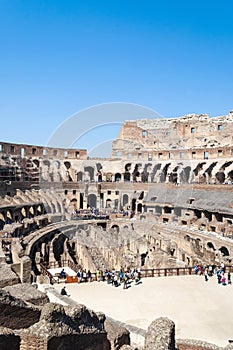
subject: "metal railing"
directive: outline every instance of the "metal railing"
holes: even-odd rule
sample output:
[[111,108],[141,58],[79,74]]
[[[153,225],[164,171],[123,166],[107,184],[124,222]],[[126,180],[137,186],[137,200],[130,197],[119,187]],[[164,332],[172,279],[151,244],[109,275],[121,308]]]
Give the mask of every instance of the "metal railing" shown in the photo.
[[[141,269],[141,278],[158,277],[179,276],[192,275],[196,274],[193,267],[175,267],[173,268],[157,268],[145,269]],[[69,260],[63,260],[58,263],[59,262],[50,262],[49,267],[42,264],[40,264],[42,270],[42,274],[46,274],[47,275],[51,278],[53,279],[53,275],[47,270],[48,268],[69,267],[74,271],[78,271],[81,267],[73,262]],[[232,267],[231,265],[226,265],[225,268],[225,273],[232,272],[233,272]],[[91,280],[96,282],[97,278],[97,273],[95,272],[91,272]],[[103,276],[103,281],[105,278],[105,276]],[[55,280],[52,281],[55,282]]]

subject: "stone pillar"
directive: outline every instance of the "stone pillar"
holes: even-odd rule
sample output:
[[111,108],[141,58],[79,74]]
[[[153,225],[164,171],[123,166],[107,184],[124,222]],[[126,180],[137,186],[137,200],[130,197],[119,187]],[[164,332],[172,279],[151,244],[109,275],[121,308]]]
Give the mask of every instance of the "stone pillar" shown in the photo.
[[161,317],[152,322],[149,327],[146,334],[145,341],[145,346],[144,350],[175,350],[175,326],[174,322],[169,319],[165,317]]
[[30,283],[31,281],[31,260],[28,256],[24,256],[21,260],[20,267],[20,277],[21,283]]

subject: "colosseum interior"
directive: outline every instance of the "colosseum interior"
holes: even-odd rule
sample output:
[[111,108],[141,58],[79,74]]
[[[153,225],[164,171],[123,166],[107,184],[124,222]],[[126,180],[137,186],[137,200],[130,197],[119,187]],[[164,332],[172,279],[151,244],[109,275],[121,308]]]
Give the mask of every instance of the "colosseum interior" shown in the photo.
[[75,270],[86,269],[94,273],[101,268],[120,270],[122,266],[132,268],[138,266],[145,275],[164,269],[168,273],[171,269],[191,268],[197,263],[232,264],[233,254],[233,199],[232,195],[233,173],[233,110],[228,115],[211,118],[207,115],[188,115],[174,119],[150,119],[125,121],[116,140],[112,143],[112,151],[110,159],[88,157],[86,149],[66,149],[0,142],[0,197],[0,228],[1,244],[0,251],[1,273],[1,288],[21,282],[28,283],[34,282],[51,268],[61,267],[67,264]]

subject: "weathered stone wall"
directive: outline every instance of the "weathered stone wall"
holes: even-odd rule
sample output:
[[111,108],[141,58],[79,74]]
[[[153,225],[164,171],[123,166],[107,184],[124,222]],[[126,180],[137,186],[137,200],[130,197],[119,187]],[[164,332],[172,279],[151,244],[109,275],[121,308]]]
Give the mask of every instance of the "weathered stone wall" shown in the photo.
[[42,306],[49,302],[49,300],[48,296],[37,289],[36,288],[34,284],[34,286],[28,283],[21,283],[11,286],[7,286],[3,289],[7,292],[13,297],[38,306]]
[[30,327],[34,323],[38,322],[41,312],[40,308],[32,305],[30,306],[23,301],[12,296],[8,293],[2,289],[0,289],[0,327],[6,327],[12,329],[17,329]]
[[6,286],[13,285],[19,283],[19,276],[16,275],[12,270],[10,266],[5,263],[1,263],[0,266],[0,288],[2,288]]
[[1,142],[1,152],[7,154],[14,156],[18,156],[34,158],[36,159],[40,157],[44,158],[44,159],[53,157],[55,159],[75,159],[79,158],[81,159],[86,158],[87,151],[84,149],[69,149],[46,147],[39,146],[33,145],[20,144]]
[[130,336],[129,331],[125,328],[120,326],[116,323],[108,321],[105,321],[104,327],[107,333],[107,337],[110,342],[111,346],[111,350],[119,350],[122,346],[123,345],[130,345]]

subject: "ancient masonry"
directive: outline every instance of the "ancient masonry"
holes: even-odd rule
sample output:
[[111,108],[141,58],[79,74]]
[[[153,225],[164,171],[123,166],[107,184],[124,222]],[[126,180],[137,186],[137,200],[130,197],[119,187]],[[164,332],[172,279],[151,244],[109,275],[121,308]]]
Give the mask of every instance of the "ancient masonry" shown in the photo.
[[[54,148],[1,142],[0,147],[0,288],[36,281],[50,267],[61,267],[64,262],[75,269],[82,268],[89,269],[94,272],[101,267],[118,269],[122,266],[131,267],[138,266],[142,269],[169,268],[190,268],[197,262],[218,264],[222,261],[232,265],[233,253],[233,137],[233,110],[228,115],[211,118],[206,115],[196,115],[192,114],[176,119],[153,119],[125,121],[117,138],[113,143],[111,158],[88,158],[86,150]],[[8,340],[20,344],[20,349],[28,349],[26,342],[31,338],[33,348],[38,327],[43,324],[65,319],[67,328],[53,336],[53,329],[40,340],[41,349],[49,349],[53,341],[65,340],[66,335],[81,339],[76,321],[77,316],[61,308],[57,309],[56,317],[50,313],[49,305],[42,313],[39,305],[29,310],[26,306],[24,312],[33,315],[33,324],[22,326],[26,330],[18,332],[15,326],[10,326],[2,319],[1,326],[10,328],[2,330],[0,339]],[[90,318],[94,318],[95,335],[100,349],[114,348],[111,341],[107,340],[106,331],[97,316],[91,313]],[[170,331],[164,334],[167,349],[174,349],[174,343],[172,326],[169,320],[163,322]],[[198,343],[194,345],[182,340],[179,344],[179,349],[204,349],[206,345]],[[153,325],[148,331],[151,336],[146,340],[145,349],[151,349],[151,339],[157,335]],[[84,327],[83,339],[89,336],[89,330]],[[4,292],[2,298],[14,304]],[[93,217],[93,208],[98,209]],[[19,309],[25,307],[20,304]]]

